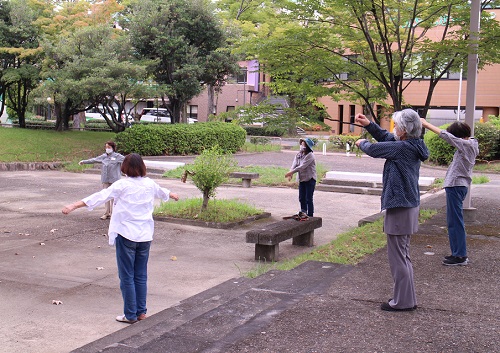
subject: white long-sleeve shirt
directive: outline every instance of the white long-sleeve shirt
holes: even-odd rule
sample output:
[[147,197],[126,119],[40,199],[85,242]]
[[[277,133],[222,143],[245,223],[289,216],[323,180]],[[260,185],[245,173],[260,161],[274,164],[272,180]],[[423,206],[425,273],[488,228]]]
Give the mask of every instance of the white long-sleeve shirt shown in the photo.
[[114,205],[109,227],[108,232],[110,245],[114,245],[116,238],[118,234],[134,242],[144,242],[153,240],[154,227],[154,223],[152,215],[154,210],[154,199],[158,198],[164,201],[169,201],[170,190],[161,187],[155,182],[149,178],[145,177],[128,177],[117,181],[109,187],[87,197],[82,200],[90,210],[114,198]]

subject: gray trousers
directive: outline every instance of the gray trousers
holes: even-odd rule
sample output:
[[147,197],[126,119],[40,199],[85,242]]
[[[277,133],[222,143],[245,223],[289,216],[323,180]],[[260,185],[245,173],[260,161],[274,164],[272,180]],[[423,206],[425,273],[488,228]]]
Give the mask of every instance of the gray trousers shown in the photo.
[[410,257],[410,243],[411,235],[393,235],[387,234],[387,244],[389,264],[394,284],[394,291],[392,300],[388,303],[393,307],[399,309],[413,308],[417,303],[414,282],[413,269]]

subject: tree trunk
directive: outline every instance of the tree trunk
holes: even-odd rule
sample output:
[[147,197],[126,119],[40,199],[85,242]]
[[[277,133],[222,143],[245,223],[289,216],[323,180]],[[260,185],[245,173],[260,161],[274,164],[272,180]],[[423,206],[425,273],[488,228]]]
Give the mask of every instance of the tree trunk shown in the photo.
[[209,84],[208,86],[207,84],[207,89],[208,103],[207,101],[208,109],[208,115],[214,114],[215,110],[215,105],[214,96],[215,98],[214,90],[215,92],[213,85]]
[[208,190],[204,190],[203,193],[203,199],[201,211],[203,212],[204,211],[207,209],[209,200],[209,192]]

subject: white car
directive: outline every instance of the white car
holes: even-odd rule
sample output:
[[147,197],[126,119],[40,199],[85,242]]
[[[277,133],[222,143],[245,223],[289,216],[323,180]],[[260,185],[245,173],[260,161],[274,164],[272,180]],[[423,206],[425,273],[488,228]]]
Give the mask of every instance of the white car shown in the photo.
[[[140,120],[143,121],[151,122],[166,123],[171,123],[171,119],[170,114],[166,108],[144,108],[141,113],[141,117]],[[198,119],[188,118],[188,124],[197,123]]]
[[141,113],[141,116],[140,121],[154,122],[163,123],[170,123],[171,121],[170,114],[166,108],[144,108]]

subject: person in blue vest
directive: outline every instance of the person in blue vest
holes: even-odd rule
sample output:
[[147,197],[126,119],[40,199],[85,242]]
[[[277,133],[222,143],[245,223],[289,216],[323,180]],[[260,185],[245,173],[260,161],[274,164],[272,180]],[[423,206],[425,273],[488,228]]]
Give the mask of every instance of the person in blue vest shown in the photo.
[[[116,152],[116,145],[112,140],[105,143],[105,153],[94,158],[79,161],[79,165],[86,164],[93,164],[97,163],[102,164],[101,171],[101,181],[103,189],[107,188],[115,182],[121,179],[121,166],[125,157],[119,153]],[[111,216],[113,208],[113,200],[111,199],[105,203],[105,212],[100,218],[103,220],[109,219]]]
[[394,285],[392,298],[381,304],[381,309],[387,311],[409,311],[417,309],[417,302],[415,289],[412,263],[410,257],[410,243],[411,235],[418,231],[418,222],[420,201],[419,180],[420,163],[429,157],[429,151],[421,137],[422,125],[419,115],[413,109],[404,109],[393,114],[394,132],[390,133],[371,121],[361,114],[356,114],[355,121],[366,129],[378,143],[373,143],[365,139],[359,139],[355,143],[363,152],[372,157],[385,159],[383,174],[383,187],[381,199],[381,209],[385,210],[384,225],[384,231],[387,237],[387,244],[388,258]]

